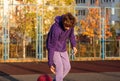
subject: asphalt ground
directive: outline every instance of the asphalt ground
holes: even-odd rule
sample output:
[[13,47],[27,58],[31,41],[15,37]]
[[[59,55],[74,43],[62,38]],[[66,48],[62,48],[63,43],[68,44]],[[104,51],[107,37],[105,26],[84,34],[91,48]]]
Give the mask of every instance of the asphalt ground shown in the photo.
[[[75,61],[71,62],[71,66],[72,66],[70,73],[65,77],[64,81],[120,81],[120,60],[114,60],[108,61],[104,60],[106,61]],[[27,63],[0,63],[0,81],[37,81],[37,78],[42,75],[44,74],[48,74],[49,76],[53,77],[53,75],[50,71],[48,67],[47,62],[31,62]]]

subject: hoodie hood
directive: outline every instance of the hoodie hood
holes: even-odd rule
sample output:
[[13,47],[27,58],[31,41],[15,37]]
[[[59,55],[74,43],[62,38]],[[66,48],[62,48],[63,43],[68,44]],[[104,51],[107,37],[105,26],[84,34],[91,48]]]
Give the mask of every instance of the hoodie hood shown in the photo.
[[64,30],[64,28],[62,22],[62,16],[56,16],[55,18],[55,22],[57,25],[58,23],[60,27]]
[[56,16],[55,19],[55,23],[59,23],[58,24],[62,23],[62,16]]

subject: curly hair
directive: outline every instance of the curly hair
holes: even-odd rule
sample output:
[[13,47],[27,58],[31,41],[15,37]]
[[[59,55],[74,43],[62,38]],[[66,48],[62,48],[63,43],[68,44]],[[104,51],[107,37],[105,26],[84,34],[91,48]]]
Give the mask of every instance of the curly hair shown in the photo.
[[75,26],[76,22],[76,18],[70,13],[69,12],[65,14],[64,14],[62,18],[63,27],[64,26],[70,27],[70,28]]

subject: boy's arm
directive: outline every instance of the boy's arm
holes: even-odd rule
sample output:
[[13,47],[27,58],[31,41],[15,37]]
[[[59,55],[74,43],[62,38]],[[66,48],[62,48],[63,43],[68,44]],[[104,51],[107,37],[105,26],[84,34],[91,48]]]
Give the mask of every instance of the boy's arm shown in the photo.
[[57,25],[54,24],[50,30],[50,31],[47,38],[47,42],[48,56],[48,63],[49,67],[53,65],[54,64],[53,61],[54,52],[56,47],[56,44],[58,40],[59,34],[56,28],[57,27],[53,27]]
[[71,46],[74,52],[75,55],[77,53],[76,42],[74,32],[74,28],[72,28],[71,31],[70,36],[70,40]]

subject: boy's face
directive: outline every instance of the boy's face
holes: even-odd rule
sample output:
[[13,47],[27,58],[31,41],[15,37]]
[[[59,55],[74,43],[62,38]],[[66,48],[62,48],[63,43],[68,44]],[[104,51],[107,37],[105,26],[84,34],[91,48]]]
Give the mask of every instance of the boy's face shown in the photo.
[[69,24],[65,24],[64,22],[64,28],[65,30],[69,30],[70,29],[70,25]]

